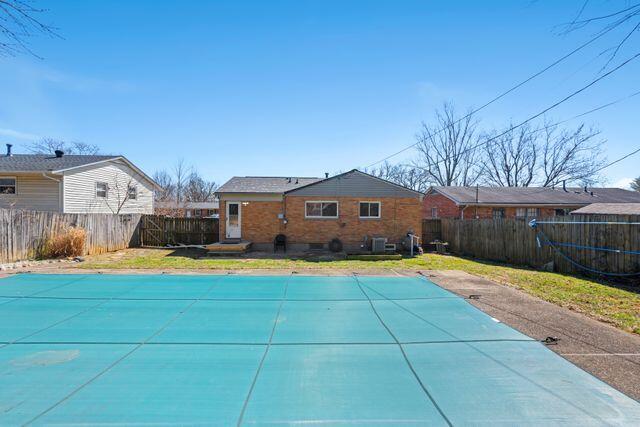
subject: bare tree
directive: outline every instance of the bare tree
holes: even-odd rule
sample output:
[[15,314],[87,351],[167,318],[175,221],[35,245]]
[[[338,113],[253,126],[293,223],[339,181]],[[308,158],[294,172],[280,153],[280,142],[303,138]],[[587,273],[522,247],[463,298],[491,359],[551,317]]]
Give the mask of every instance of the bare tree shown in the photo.
[[484,146],[485,158],[483,172],[483,178],[489,185],[508,187],[527,187],[531,185],[536,177],[537,165],[536,130],[532,131],[531,127],[526,125],[516,129],[510,124],[507,131],[494,132],[484,135],[487,142]]
[[175,184],[171,175],[167,171],[163,170],[158,170],[153,175],[153,179],[161,188],[155,190],[154,196],[156,201],[169,201],[175,199]]
[[628,4],[624,7],[619,6],[613,6],[609,12],[599,15],[585,16],[589,11],[589,7],[590,0],[584,0],[584,1],[576,17],[569,23],[562,25],[564,34],[586,28],[595,29],[595,34],[591,34],[592,40],[597,39],[608,33],[620,30],[620,35],[614,37],[616,41],[612,46],[601,52],[600,56],[605,56],[607,59],[601,70],[602,71],[607,68],[612,61],[617,57],[625,45],[627,45],[634,35],[640,32],[640,3]]
[[478,139],[476,134],[477,120],[469,115],[460,119],[456,115],[454,107],[451,103],[446,103],[441,110],[436,111],[435,123],[432,127],[423,122],[421,131],[417,136],[417,144],[418,158],[413,162],[414,167],[421,169],[425,174],[427,182],[438,185],[447,186],[455,185],[468,186],[476,183],[482,171],[478,162],[479,151],[477,144]]
[[185,193],[189,177],[193,172],[192,167],[187,165],[183,158],[176,161],[173,167],[173,177],[175,188],[175,200],[178,205],[186,201]]
[[208,181],[201,177],[197,171],[193,171],[187,181],[185,192],[185,200],[192,202],[208,202],[213,201],[215,191],[217,188],[215,181]]
[[412,165],[396,164],[395,165],[385,161],[379,167],[364,171],[372,175],[420,192],[425,192],[428,188],[428,184],[429,182],[425,171]]
[[57,150],[65,151],[65,154],[90,155],[95,155],[100,153],[100,148],[96,145],[78,141],[69,142],[52,138],[44,138],[38,141],[31,143],[27,148],[31,153],[38,154],[52,154]]
[[0,0],[0,55],[14,56],[21,53],[28,53],[34,56],[38,57],[29,47],[28,39],[38,34],[44,34],[53,37],[59,37],[56,33],[54,27],[41,21],[40,17],[46,10],[33,6],[33,2],[29,0]]
[[155,200],[160,202],[157,207],[157,211],[163,214],[171,216],[177,216],[181,214],[190,202],[206,202],[213,201],[215,191],[218,185],[213,181],[209,181],[202,177],[197,170],[190,166],[182,159],[179,159],[169,171],[165,170],[159,170],[154,173],[153,178],[162,188],[162,190],[156,190],[155,196]]
[[121,179],[120,174],[116,174],[111,185],[110,183],[108,190],[111,194],[111,189],[113,189],[114,196],[113,197],[115,204],[113,205],[107,200],[106,204],[113,214],[120,214],[122,210],[129,201],[137,199],[138,196],[134,178],[129,176],[126,180]]
[[592,185],[602,181],[602,177],[598,174],[598,170],[603,166],[606,160],[603,156],[602,147],[605,141],[599,138],[600,132],[582,124],[573,130],[560,129],[556,126],[545,126],[541,144],[539,148],[541,152],[540,179],[539,185],[545,187],[558,185],[564,181],[577,183],[581,185]]
[[630,185],[632,190],[640,192],[640,177],[637,177],[632,181]]

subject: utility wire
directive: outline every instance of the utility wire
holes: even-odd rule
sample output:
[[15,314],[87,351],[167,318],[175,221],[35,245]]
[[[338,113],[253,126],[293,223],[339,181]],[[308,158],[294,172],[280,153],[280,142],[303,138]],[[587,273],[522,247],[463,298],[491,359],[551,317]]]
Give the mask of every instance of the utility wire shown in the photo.
[[[622,97],[589,110],[567,119],[562,120],[531,131],[532,134],[546,130],[562,124],[593,113],[617,104],[637,96],[640,95],[640,90],[627,96]],[[594,173],[599,172],[634,155],[640,153],[640,148],[639,148],[595,170]],[[487,144],[502,135],[491,138],[462,151],[461,154],[463,154]],[[538,191],[531,193],[531,195],[547,191],[550,187],[543,187]],[[414,165],[404,165],[402,166],[415,167],[426,170],[426,168]],[[440,164],[447,159],[443,159],[434,163],[434,165]]]
[[[548,71],[602,37],[614,29],[612,27],[601,32],[589,40],[529,77],[495,97],[479,107],[471,111],[464,116],[457,120],[451,125],[443,127],[436,131],[433,135],[441,133],[451,126],[457,124],[489,106],[511,93]],[[369,168],[383,162],[404,152],[412,148],[418,144],[415,143],[365,167]]]
[[[531,133],[535,133],[550,129],[559,125],[593,113],[630,99],[636,96],[640,95],[640,90],[625,97],[619,98],[615,100],[599,106],[577,115],[567,119],[556,122],[538,129],[533,130]],[[459,154],[461,155],[486,145],[491,142],[505,135],[509,132],[521,126],[545,113],[545,112],[554,107],[553,106],[543,112],[536,115],[515,126],[513,126],[500,134],[490,138],[461,151]],[[598,172],[639,152],[639,149],[598,169],[593,172]],[[561,101],[553,105],[556,105],[584,90],[591,85],[595,83],[598,79]],[[440,164],[449,159],[447,158],[436,161],[433,166]],[[427,170],[429,169],[418,166],[414,166],[420,169]],[[640,56],[640,53],[630,59],[630,60]]]

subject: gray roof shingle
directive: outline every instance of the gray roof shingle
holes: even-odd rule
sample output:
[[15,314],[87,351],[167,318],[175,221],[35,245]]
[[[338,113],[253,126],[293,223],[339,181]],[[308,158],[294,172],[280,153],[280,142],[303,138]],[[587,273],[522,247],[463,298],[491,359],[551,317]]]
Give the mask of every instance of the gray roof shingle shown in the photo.
[[310,177],[265,177],[250,176],[246,177],[233,177],[219,188],[216,193],[282,193],[306,185],[322,180],[322,178]]
[[[594,203],[640,203],[640,192],[631,191],[617,188],[588,188],[588,192],[578,188],[567,188],[567,192],[560,188],[518,187],[478,187],[478,204],[493,205],[541,205],[545,204],[552,205],[563,205],[576,206]],[[460,204],[476,204],[476,187],[434,186],[432,189],[450,198]]]
[[571,214],[618,215],[640,215],[640,203],[594,203],[571,212]]
[[55,155],[35,154],[16,154],[9,156],[0,156],[0,172],[46,172],[55,171],[77,167],[106,160],[119,158],[122,156],[116,155],[65,155],[61,157],[56,157]]

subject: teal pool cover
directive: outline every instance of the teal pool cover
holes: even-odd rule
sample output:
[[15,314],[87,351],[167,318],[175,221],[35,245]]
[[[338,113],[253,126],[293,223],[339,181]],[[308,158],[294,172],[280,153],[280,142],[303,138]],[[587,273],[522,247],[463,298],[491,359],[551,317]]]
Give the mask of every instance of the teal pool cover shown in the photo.
[[455,295],[420,277],[313,277],[309,276],[47,275],[23,274],[0,279],[0,425],[86,424],[271,425],[477,425],[640,425],[640,404],[551,352],[543,345],[488,316]]

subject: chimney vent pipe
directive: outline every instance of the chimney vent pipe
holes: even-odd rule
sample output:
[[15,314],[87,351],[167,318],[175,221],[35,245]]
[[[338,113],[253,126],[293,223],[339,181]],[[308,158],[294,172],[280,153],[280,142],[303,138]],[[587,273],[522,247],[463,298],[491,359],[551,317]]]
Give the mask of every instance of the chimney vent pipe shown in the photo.
[[12,156],[12,144],[7,143],[6,146],[7,149],[6,154],[7,157]]

